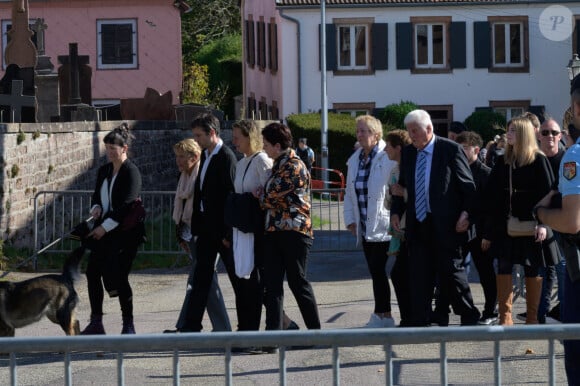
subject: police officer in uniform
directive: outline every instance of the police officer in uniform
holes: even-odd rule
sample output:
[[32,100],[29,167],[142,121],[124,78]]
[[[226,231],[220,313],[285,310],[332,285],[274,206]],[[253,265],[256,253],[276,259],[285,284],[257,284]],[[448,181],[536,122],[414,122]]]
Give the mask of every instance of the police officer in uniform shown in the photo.
[[[562,159],[559,170],[559,182],[558,191],[553,190],[547,196],[542,199],[534,209],[534,215],[538,221],[562,233],[561,244],[567,263],[567,273],[564,284],[564,299],[561,314],[563,323],[580,323],[580,185],[580,75],[573,79],[571,87],[573,121],[568,130],[575,143],[568,150]],[[565,356],[565,366],[569,385],[580,385],[580,340],[564,340]]]

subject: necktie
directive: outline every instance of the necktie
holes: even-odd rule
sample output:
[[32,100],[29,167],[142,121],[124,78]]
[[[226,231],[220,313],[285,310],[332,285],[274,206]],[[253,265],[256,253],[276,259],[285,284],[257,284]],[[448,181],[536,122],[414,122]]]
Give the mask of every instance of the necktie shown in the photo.
[[421,222],[426,218],[427,212],[427,207],[425,185],[425,172],[427,160],[426,159],[426,153],[423,151],[419,151],[417,156],[416,167],[415,203],[416,215],[417,220]]

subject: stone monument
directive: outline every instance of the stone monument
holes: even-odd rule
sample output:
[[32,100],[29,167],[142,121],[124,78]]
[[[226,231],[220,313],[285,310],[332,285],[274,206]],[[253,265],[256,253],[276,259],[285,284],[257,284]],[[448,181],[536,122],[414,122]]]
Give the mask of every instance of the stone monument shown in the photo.
[[37,53],[36,48],[31,39],[33,32],[29,28],[29,13],[28,0],[12,0],[12,24],[11,29],[7,32],[8,36],[8,42],[5,51],[6,64],[17,64],[21,69],[28,68],[34,68],[37,63]]
[[[8,111],[10,116],[8,120],[10,121],[18,119],[17,122],[36,122],[36,112],[35,103],[30,103],[30,99],[22,100],[18,98],[17,103],[11,103],[11,97],[24,96],[35,98],[34,69],[37,63],[37,55],[36,48],[31,39],[33,33],[29,28],[29,11],[28,0],[12,0],[12,21],[11,29],[7,32],[8,38],[8,42],[5,51],[5,56],[7,67],[5,75],[0,82],[0,91],[3,96],[1,106],[9,107],[9,109],[3,109],[4,112]],[[14,83],[15,80],[22,83]],[[17,87],[13,90],[13,84]]]
[[88,66],[89,60],[89,56],[78,56],[78,43],[69,43],[69,56],[58,56],[59,63],[62,64],[58,71],[61,107],[61,121],[83,121],[98,120],[97,110],[91,106],[92,102],[91,91],[91,83],[92,69]]
[[60,116],[59,91],[59,85],[58,74],[53,72],[54,66],[51,62],[49,57],[45,55],[45,31],[48,27],[43,18],[38,18],[35,22],[33,27],[36,34],[38,60],[35,73],[35,79],[37,103],[37,118],[38,122],[50,122]]

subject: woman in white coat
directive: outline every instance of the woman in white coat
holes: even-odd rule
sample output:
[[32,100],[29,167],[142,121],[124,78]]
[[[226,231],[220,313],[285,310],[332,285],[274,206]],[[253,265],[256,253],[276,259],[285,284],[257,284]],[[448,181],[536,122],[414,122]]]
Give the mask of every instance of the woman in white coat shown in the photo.
[[394,322],[391,312],[391,299],[390,288],[386,271],[387,253],[391,237],[388,232],[390,215],[385,205],[388,189],[389,176],[396,163],[390,160],[384,151],[385,143],[382,139],[383,134],[381,122],[368,114],[356,118],[356,135],[360,146],[347,161],[347,180],[344,205],[344,219],[348,229],[357,237],[357,245],[361,242],[371,277],[375,304],[374,311],[365,327],[371,328],[394,327]]

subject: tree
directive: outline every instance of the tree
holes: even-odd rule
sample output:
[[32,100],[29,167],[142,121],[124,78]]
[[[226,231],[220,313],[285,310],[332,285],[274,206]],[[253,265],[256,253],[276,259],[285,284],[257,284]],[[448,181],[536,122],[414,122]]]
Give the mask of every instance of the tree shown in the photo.
[[488,141],[493,139],[495,135],[505,133],[506,118],[500,113],[488,110],[480,110],[472,113],[470,116],[465,119],[464,123],[468,128],[470,130],[480,134],[485,143]]
[[227,117],[234,117],[234,97],[242,93],[242,65],[241,61],[242,43],[241,35],[230,35],[215,40],[207,44],[199,49],[194,58],[197,63],[208,66],[209,78],[209,88],[210,92],[208,96],[209,102],[215,106],[223,110]]
[[240,9],[238,4],[238,0],[188,0],[188,4],[192,7],[192,11],[182,16],[182,51],[184,63],[191,63],[193,56],[205,45],[228,35],[241,34]]
[[408,113],[414,110],[419,108],[416,104],[410,101],[401,101],[400,103],[387,105],[382,112],[379,118],[381,122],[385,124],[389,130],[394,128],[397,129],[404,129],[404,119]]

